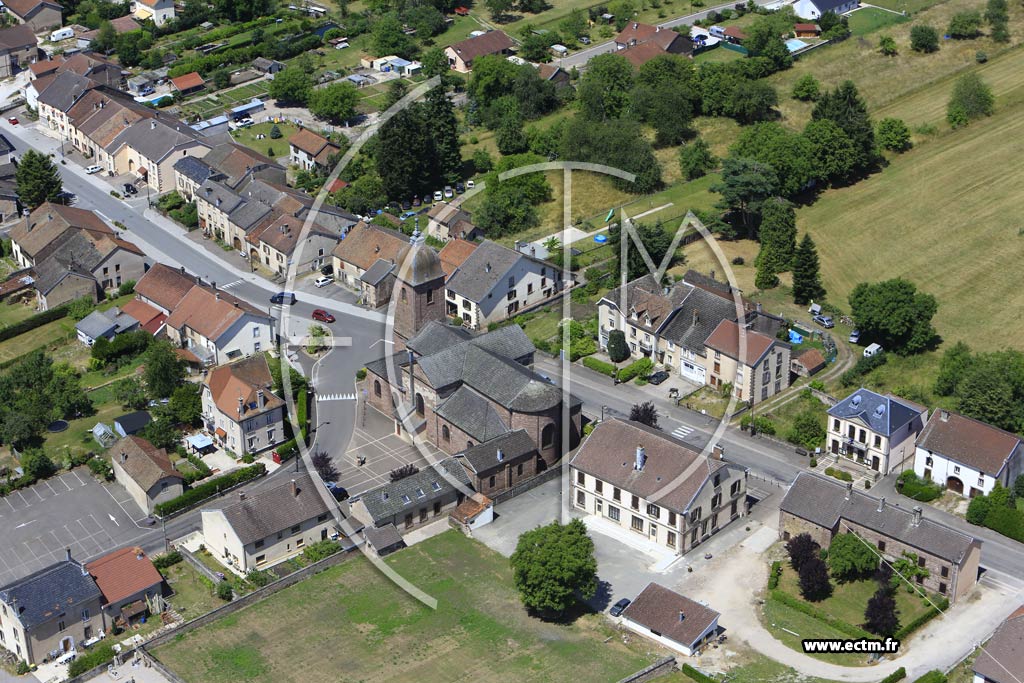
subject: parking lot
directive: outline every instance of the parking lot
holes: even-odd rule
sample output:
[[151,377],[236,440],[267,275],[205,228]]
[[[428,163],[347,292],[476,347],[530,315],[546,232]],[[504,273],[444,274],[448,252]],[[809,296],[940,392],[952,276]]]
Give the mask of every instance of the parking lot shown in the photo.
[[85,561],[134,542],[155,531],[141,523],[146,517],[122,487],[114,483],[100,484],[86,467],[80,467],[11,494],[0,501],[0,585],[6,584],[64,558],[66,548],[70,548],[74,558]]
[[[348,450],[338,464],[341,475],[338,483],[345,487],[350,495],[356,495],[390,480],[389,473],[396,468],[412,463],[422,469],[428,465],[423,456],[417,448],[394,434],[393,422],[373,409],[368,409],[364,426],[355,426]],[[445,457],[443,453],[427,444],[432,456],[431,461]],[[359,460],[364,458],[365,462],[359,466]]]

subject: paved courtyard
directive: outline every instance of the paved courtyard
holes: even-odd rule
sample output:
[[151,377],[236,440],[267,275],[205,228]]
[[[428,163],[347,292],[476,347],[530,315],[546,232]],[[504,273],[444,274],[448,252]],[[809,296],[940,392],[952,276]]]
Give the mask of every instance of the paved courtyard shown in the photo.
[[103,484],[97,481],[86,467],[80,467],[0,499],[0,586],[9,583],[63,558],[68,547],[76,559],[84,561],[129,544],[151,531],[143,522],[147,516],[132,500],[124,488],[114,483]]
[[[340,460],[334,459],[341,473],[339,483],[353,496],[390,481],[389,472],[411,462],[422,469],[429,463],[416,446],[394,434],[394,422],[371,407],[365,407],[365,419],[360,405],[349,448]],[[428,444],[432,463],[446,456]],[[358,464],[364,458],[364,464]]]

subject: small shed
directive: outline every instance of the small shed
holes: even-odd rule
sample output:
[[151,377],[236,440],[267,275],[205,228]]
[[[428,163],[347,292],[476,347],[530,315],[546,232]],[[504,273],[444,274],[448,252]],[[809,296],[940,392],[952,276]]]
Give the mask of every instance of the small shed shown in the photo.
[[379,558],[405,547],[405,543],[400,533],[392,522],[379,527],[367,527],[363,529],[363,534],[367,545]]
[[817,24],[812,23],[796,23],[794,26],[794,33],[797,38],[812,38],[820,36],[821,30]]
[[110,426],[103,423],[97,423],[91,430],[93,437],[101,447],[105,449],[110,447],[118,438]]
[[460,6],[455,8],[454,13],[459,16],[469,16],[470,10],[464,6]]
[[791,360],[791,369],[794,374],[805,377],[814,375],[826,366],[826,360],[818,348],[810,348]]
[[152,421],[152,418],[147,411],[135,411],[116,418],[114,422],[114,431],[122,437],[136,434]]
[[651,582],[622,613],[622,622],[627,628],[686,656],[693,656],[705,642],[717,634],[719,613],[699,603],[656,583]]

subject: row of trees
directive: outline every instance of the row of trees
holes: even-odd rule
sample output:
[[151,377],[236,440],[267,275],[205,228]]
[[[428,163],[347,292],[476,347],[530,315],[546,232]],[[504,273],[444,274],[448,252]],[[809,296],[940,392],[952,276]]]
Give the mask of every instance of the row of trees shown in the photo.
[[1024,431],[1024,353],[1011,349],[989,352],[973,353],[966,343],[958,342],[943,352],[934,387],[936,395],[956,397],[958,410],[968,416],[1008,431],[1017,432]]

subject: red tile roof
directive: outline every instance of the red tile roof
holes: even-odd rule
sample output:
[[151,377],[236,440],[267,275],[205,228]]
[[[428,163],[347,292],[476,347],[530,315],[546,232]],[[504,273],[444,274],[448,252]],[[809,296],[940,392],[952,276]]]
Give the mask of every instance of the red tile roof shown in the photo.
[[138,299],[134,299],[124,304],[121,308],[122,312],[139,321],[140,325],[143,329],[151,334],[155,334],[166,319],[166,314],[152,306]]
[[820,28],[817,24],[809,23],[797,23],[793,26],[795,31],[812,32],[819,32]]
[[[739,359],[740,333],[740,327],[732,320],[723,320],[705,342],[708,347],[721,352],[734,359]],[[752,330],[745,330],[746,342],[746,355],[742,362],[746,365],[754,366],[777,340],[768,336]]]
[[139,546],[122,548],[86,564],[86,568],[98,585],[106,604],[117,605],[121,602],[149,589],[154,589],[158,594],[163,578]]
[[727,26],[724,31],[724,35],[727,37],[734,38],[738,40],[743,40],[747,38],[746,34],[742,30],[737,27],[733,26]]
[[933,413],[917,441],[918,447],[971,467],[991,476],[998,475],[1021,444],[1020,437],[977,420],[952,412],[939,409]]
[[811,375],[826,364],[826,360],[819,350],[815,348],[811,348],[799,355],[796,359]]
[[654,42],[644,42],[617,52],[634,66],[634,68],[639,68],[649,61],[659,56],[666,54],[666,51]]
[[[283,405],[283,401],[272,392],[273,381],[266,358],[263,354],[258,354],[231,364],[217,367],[210,372],[206,381],[217,408],[228,418],[237,421],[261,414]],[[258,406],[258,393],[263,390],[264,406]],[[240,401],[242,406],[242,415],[238,414]]]
[[183,92],[198,88],[204,86],[204,81],[198,72],[192,72],[170,80],[176,89]]
[[193,277],[179,270],[157,262],[150,268],[136,284],[135,293],[153,302],[158,306],[172,312],[196,283]]
[[476,248],[478,244],[465,240],[455,239],[450,241],[443,247],[439,253],[439,257],[441,261],[442,269],[447,277],[450,277],[455,270],[463,264]]

